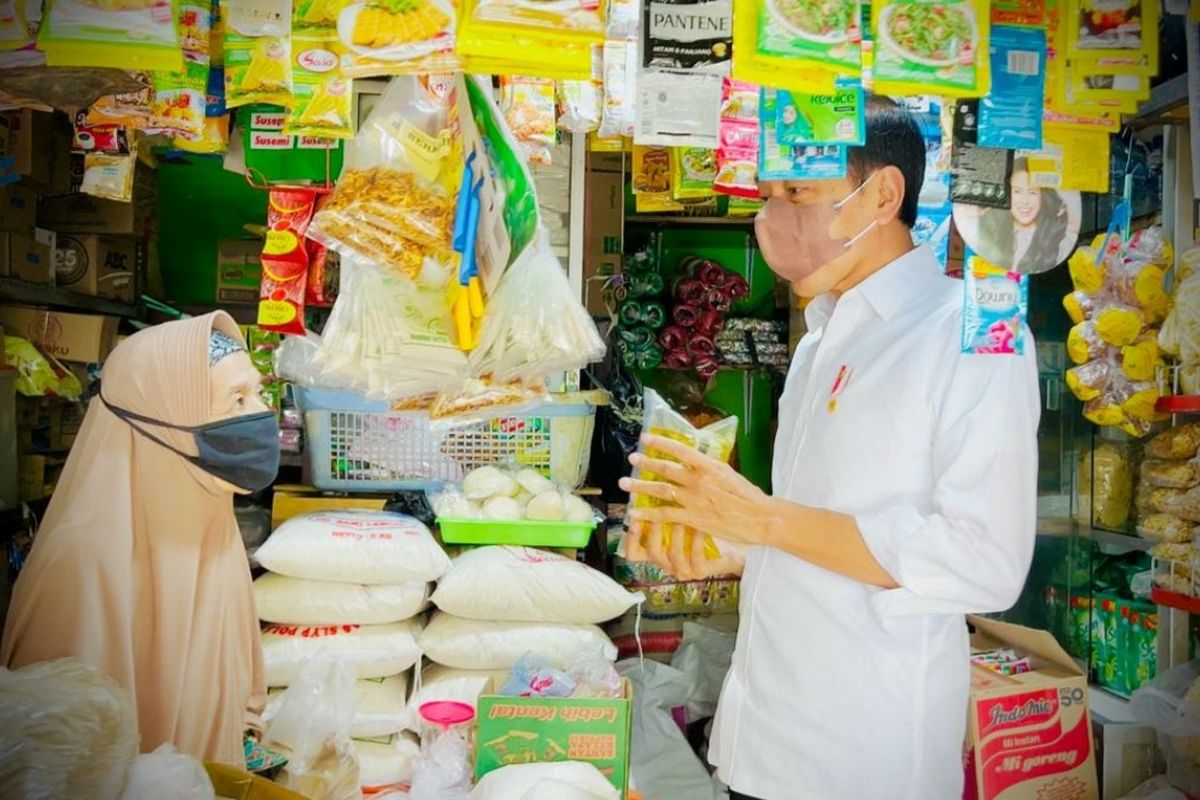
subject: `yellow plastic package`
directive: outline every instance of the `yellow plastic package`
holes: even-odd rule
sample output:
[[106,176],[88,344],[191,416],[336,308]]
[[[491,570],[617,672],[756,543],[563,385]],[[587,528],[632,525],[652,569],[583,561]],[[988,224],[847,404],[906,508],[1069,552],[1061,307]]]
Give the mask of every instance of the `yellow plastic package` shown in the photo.
[[872,29],[875,36],[873,74],[876,93],[895,95],[938,95],[946,97],[980,97],[986,95],[990,87],[988,59],[990,31],[990,9],[988,0],[872,0]]
[[1024,157],[1034,184],[1044,189],[1071,190],[1107,194],[1110,186],[1110,160],[1111,140],[1107,131],[1083,129],[1046,122],[1043,127],[1043,146],[1041,150],[1018,150],[1017,158]]
[[109,0],[105,3],[86,0],[48,0],[38,35],[38,48],[45,53],[47,65],[54,67],[109,67],[126,70],[156,70],[177,72],[183,68],[184,61],[172,3],[163,4],[157,0]]
[[1087,525],[1096,524],[1109,528],[1118,529],[1124,526],[1129,517],[1133,495],[1133,473],[1128,453],[1125,449],[1110,443],[1101,443],[1090,453],[1085,451],[1080,457],[1078,468],[1078,482],[1081,522]]
[[223,47],[225,68],[226,107],[232,108],[253,103],[267,103],[286,106],[291,105],[293,84],[290,25],[292,12],[290,0],[258,0],[252,3],[235,3],[225,0],[220,7],[225,26]]
[[710,149],[677,147],[671,149],[671,163],[670,178],[672,199],[682,202],[701,200],[715,197],[713,186],[717,174],[716,159],[716,152]]
[[1062,28],[1066,35],[1066,51],[1068,60],[1104,57],[1143,59],[1152,66],[1159,63],[1159,25],[1161,13],[1161,0],[1059,0],[1065,12]]
[[[703,454],[726,463],[731,459],[736,442],[738,423],[737,417],[731,416],[698,429],[671,407],[657,392],[647,388],[644,395],[643,408],[643,432],[681,442]],[[630,502],[632,508],[642,508],[671,505],[665,501],[642,495],[633,495]],[[710,560],[717,560],[722,554],[721,545],[713,537],[705,535],[704,556]],[[649,481],[666,481],[663,477],[639,468],[634,471],[634,478]],[[663,453],[639,447],[639,451],[649,457],[664,460],[675,460]],[[663,548],[669,550],[671,530],[663,529]],[[693,529],[685,527],[681,534],[689,539],[696,534]]]
[[454,53],[457,15],[453,3],[443,0],[370,0],[364,3],[352,3],[348,0],[312,0],[313,4],[324,3],[327,7],[325,15],[332,13],[332,7],[340,5],[338,29],[341,44],[347,53],[343,70],[347,76],[358,77],[456,71],[461,63]]
[[525,75],[558,79],[589,79],[593,70],[593,47],[602,44],[605,30],[601,5],[597,2],[561,3],[530,3],[519,0],[463,0],[455,49],[462,59],[464,71],[502,75]]
[[28,340],[14,336],[4,336],[4,363],[17,370],[16,392],[29,397],[59,397],[74,401],[80,398],[82,387],[77,377],[51,356],[43,353]]
[[545,165],[551,163],[551,149],[557,140],[555,93],[555,81],[546,79],[509,76],[500,76],[500,108],[518,144],[528,163]]
[[311,34],[294,34],[291,46],[295,55],[293,68],[293,103],[285,118],[283,133],[287,135],[311,136],[327,139],[348,138],[354,134],[351,81],[343,76],[340,68],[342,47],[336,37],[321,33]]
[[1121,348],[1121,358],[1122,370],[1129,379],[1135,381],[1150,381],[1155,380],[1158,369],[1164,362],[1160,354],[1157,338],[1153,333],[1145,333],[1134,343]]
[[733,48],[731,74],[735,80],[807,94],[834,94],[836,80],[840,73],[848,77],[862,74],[861,63],[861,36],[857,46],[859,50],[859,65],[856,69],[851,62],[839,67],[837,73],[819,62],[805,61],[802,69],[795,58],[779,55],[772,55],[760,40],[760,31],[765,28],[774,29],[779,23],[767,17],[761,0],[733,0]]

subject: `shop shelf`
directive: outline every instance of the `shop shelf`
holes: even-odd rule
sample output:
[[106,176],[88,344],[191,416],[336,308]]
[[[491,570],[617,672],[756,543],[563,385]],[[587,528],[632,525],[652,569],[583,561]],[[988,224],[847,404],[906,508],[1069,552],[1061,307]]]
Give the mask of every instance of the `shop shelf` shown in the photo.
[[1145,552],[1150,550],[1156,543],[1150,540],[1124,532],[1093,527],[1089,529],[1080,529],[1080,538],[1089,538],[1100,544],[1113,546],[1128,551],[1136,550]]
[[4,301],[36,306],[47,306],[60,309],[90,312],[129,318],[135,318],[140,315],[137,306],[107,299],[89,296],[52,286],[40,285],[9,277],[0,277],[0,301]]
[[626,223],[633,224],[688,225],[701,225],[739,227],[753,227],[754,217],[736,218],[722,217],[631,215],[625,218]]
[[1169,591],[1156,587],[1151,592],[1151,600],[1157,605],[1179,610],[1192,614],[1200,614],[1200,598]]
[[1168,116],[1182,108],[1186,114],[1188,102],[1187,74],[1185,73],[1165,81],[1152,88],[1150,99],[1141,104],[1137,114],[1128,119],[1128,124],[1135,127],[1144,126],[1164,122],[1163,118]]

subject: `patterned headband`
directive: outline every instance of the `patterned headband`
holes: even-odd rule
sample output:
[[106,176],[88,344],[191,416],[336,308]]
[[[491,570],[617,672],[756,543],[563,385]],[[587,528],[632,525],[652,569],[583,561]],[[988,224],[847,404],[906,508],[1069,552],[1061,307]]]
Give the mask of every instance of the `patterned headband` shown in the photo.
[[210,336],[208,362],[210,367],[233,353],[245,351],[245,347],[236,340],[221,331],[213,330]]

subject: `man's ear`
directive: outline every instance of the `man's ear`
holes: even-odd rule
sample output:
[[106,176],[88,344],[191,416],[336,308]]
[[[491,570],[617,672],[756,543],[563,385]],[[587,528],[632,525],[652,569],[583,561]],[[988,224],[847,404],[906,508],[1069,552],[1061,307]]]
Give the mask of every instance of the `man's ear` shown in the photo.
[[878,179],[878,200],[877,219],[880,226],[889,224],[899,217],[904,200],[907,187],[903,173],[896,166],[888,166],[880,169]]

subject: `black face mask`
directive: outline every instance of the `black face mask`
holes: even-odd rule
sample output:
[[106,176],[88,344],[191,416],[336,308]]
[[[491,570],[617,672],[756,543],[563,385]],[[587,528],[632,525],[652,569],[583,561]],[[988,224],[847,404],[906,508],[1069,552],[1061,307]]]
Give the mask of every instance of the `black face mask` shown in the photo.
[[[208,474],[249,492],[259,491],[270,485],[277,476],[280,459],[278,420],[273,412],[250,414],[196,426],[179,426],[134,413],[111,404],[101,394],[100,399],[109,410],[141,435],[179,455]],[[198,454],[193,456],[180,451],[135,423],[139,422],[193,434]]]

